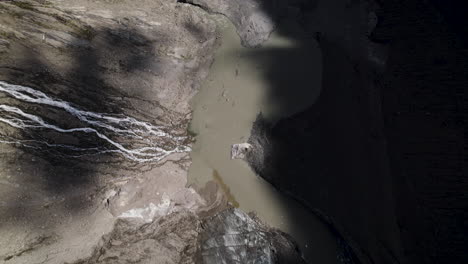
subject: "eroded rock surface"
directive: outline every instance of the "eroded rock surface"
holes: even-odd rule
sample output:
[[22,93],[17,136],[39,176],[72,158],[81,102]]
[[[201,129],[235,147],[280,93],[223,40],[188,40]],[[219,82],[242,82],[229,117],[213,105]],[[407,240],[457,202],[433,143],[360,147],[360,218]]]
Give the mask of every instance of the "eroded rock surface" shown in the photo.
[[291,240],[289,236],[275,229],[268,227],[264,224],[239,210],[231,208],[223,211],[207,219],[202,219],[192,212],[184,210],[170,214],[148,223],[140,224],[127,220],[118,220],[112,232],[104,237],[90,258],[81,260],[76,263],[169,263],[203,263],[210,264],[227,263],[266,264],[275,263],[296,264],[305,263],[297,250],[297,246]]
[[215,24],[205,11],[172,1],[21,1],[0,1],[0,240],[0,260],[9,263],[57,263],[72,262],[90,255],[94,247],[103,235],[111,231],[117,217],[150,221],[182,209],[194,211],[206,205],[205,201],[191,189],[185,187],[191,140],[186,130],[190,117],[189,100],[197,90],[200,82],[206,75],[213,58],[212,54],[217,45]]
[[111,233],[105,236],[95,250],[91,257],[74,263],[78,264],[105,263],[111,264],[126,263],[194,263],[197,244],[198,235],[201,229],[200,224],[200,219],[193,213],[186,211],[180,211],[158,219],[149,223],[143,224],[129,220],[118,220],[115,225]]
[[278,230],[269,228],[257,219],[246,214],[238,209],[228,209],[204,221],[202,225],[203,229],[200,236],[201,246],[201,263],[211,264],[222,263],[238,263],[261,264],[280,263],[291,264],[295,263],[299,264],[305,262],[298,251],[297,247],[288,235]]
[[270,34],[275,28],[275,19],[276,15],[272,13],[277,12],[277,6],[274,1],[242,0],[187,0],[186,2],[197,5],[210,12],[215,13],[223,14],[236,26],[237,32],[241,39],[243,45],[249,47],[255,47],[260,45],[268,39]]

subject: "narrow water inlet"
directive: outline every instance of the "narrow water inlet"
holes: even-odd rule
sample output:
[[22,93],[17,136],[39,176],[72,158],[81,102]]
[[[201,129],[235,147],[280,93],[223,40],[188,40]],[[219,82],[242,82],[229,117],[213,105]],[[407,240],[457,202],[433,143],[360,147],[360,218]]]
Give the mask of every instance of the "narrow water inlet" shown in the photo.
[[[296,45],[293,41],[277,33],[273,33],[269,41],[260,48],[250,49],[243,47],[234,27],[227,19],[219,17],[217,20],[222,33],[221,38],[222,43],[217,52],[209,74],[201,89],[192,101],[193,119],[190,128],[197,138],[191,151],[192,164],[189,170],[189,184],[200,186],[211,180],[221,182],[223,190],[233,204],[248,212],[255,212],[263,221],[288,233],[296,240],[308,263],[340,263],[340,249],[335,238],[324,224],[315,215],[287,196],[278,192],[268,183],[254,173],[245,161],[230,159],[230,149],[232,144],[244,142],[248,140],[253,122],[260,112],[273,121],[291,113],[280,113],[269,93],[268,66],[272,61],[270,56],[277,54],[290,65],[285,64],[285,81],[296,76],[287,76],[289,71],[307,65],[318,72],[304,77],[316,90],[310,90],[307,98],[298,99],[297,104],[290,110],[296,112],[302,110],[315,100],[320,91],[320,52],[318,47],[312,47],[308,53],[289,53],[289,49]],[[291,86],[298,85],[302,80],[291,80]]]

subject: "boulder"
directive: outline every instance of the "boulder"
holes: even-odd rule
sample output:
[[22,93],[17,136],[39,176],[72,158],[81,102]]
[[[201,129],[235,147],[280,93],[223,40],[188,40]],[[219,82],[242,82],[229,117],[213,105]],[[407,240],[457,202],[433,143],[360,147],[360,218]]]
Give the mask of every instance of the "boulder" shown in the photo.
[[241,144],[236,144],[232,145],[231,150],[231,159],[244,159],[247,153],[251,151],[252,147],[253,146],[248,143],[239,143]]

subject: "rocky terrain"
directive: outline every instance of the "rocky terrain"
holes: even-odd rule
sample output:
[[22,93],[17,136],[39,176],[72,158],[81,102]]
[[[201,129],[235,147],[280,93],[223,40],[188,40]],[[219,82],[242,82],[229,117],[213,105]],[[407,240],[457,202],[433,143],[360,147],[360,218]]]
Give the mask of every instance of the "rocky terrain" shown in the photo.
[[227,209],[212,217],[202,220],[195,214],[185,211],[178,212],[140,226],[125,220],[118,220],[112,232],[104,237],[90,258],[75,263],[205,263],[209,264],[226,263],[305,263],[297,251],[296,245],[292,241],[288,235],[276,230],[272,230],[257,219],[248,215],[237,209]]
[[[213,60],[213,53],[219,43],[216,24],[207,12],[197,7],[175,1],[58,1],[0,1],[0,141],[1,145],[0,174],[0,254],[2,263],[172,263],[216,263],[218,254],[214,249],[224,250],[224,259],[228,262],[241,255],[253,264],[258,256],[264,257],[261,263],[278,263],[277,258],[301,258],[292,241],[285,235],[238,211],[225,211],[219,217],[225,231],[214,226],[212,231],[206,231],[203,222],[228,206],[225,198],[213,182],[201,189],[201,195],[186,186],[191,138],[187,131],[191,113],[188,103],[205,77]],[[230,235],[237,228],[246,229],[239,235],[235,244],[223,244],[223,237]],[[209,242],[208,237],[220,236],[220,242]],[[240,247],[245,250],[229,254],[229,249]],[[259,253],[250,253],[251,247]]]
[[[187,179],[193,136],[187,129],[192,116],[189,102],[207,76],[221,41],[216,16],[224,16],[232,22],[243,45],[252,49],[248,56],[260,55],[255,48],[261,46],[273,31],[293,43],[288,49],[271,49],[268,54],[269,66],[261,70],[268,87],[269,104],[275,108],[274,115],[260,114],[252,128],[245,159],[257,174],[319,216],[335,236],[342,253],[336,258],[342,263],[466,263],[466,179],[464,171],[464,135],[462,127],[466,105],[462,90],[466,82],[466,42],[458,13],[442,7],[439,1],[300,0],[77,0],[9,0],[0,2],[0,263],[306,263],[290,235],[270,227],[254,215],[232,208],[234,199],[228,195],[229,187],[209,181],[206,186],[187,187]],[[298,72],[288,65],[287,54],[305,54],[312,46],[320,49],[321,67],[305,67]],[[301,79],[308,74],[321,75],[321,86],[313,87]],[[283,76],[299,76],[297,81],[289,81]],[[291,209],[288,218],[299,217]],[[294,27],[283,21],[294,21]]]

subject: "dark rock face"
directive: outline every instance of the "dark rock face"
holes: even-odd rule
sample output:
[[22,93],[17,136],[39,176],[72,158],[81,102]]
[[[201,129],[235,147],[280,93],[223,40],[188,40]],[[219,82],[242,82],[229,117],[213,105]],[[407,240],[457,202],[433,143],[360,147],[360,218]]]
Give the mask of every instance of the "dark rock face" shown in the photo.
[[[281,120],[272,125],[260,117],[254,125],[249,142],[253,146],[253,150],[247,158],[253,169],[280,190],[292,196],[317,213],[338,233],[355,252],[357,258],[363,263],[390,263],[401,257],[403,253],[400,243],[398,226],[395,216],[395,203],[392,197],[392,182],[389,172],[381,118],[378,89],[378,75],[385,67],[385,47],[369,40],[368,36],[374,29],[376,22],[374,6],[364,1],[347,2],[343,1],[318,1],[316,6],[306,9],[297,17],[306,32],[318,41],[322,56],[320,94],[315,100],[311,99],[310,106],[303,111]],[[276,100],[287,100],[277,95],[289,89],[287,82],[278,82],[274,75],[270,73],[272,93]],[[273,64],[267,71],[278,72],[285,65]],[[308,90],[317,88],[304,83],[299,92],[306,94]],[[292,38],[296,37],[294,33],[283,27],[279,26],[280,31]],[[295,102],[284,102],[280,104],[285,108]],[[331,20],[330,15],[338,19]]]
[[[464,124],[468,113],[466,95],[468,62],[466,26],[467,20],[465,15],[460,16],[460,10],[466,9],[466,5],[456,1],[429,1],[438,5],[433,6],[422,1],[411,1],[403,3],[396,1],[383,1],[379,16],[382,21],[372,37],[381,42],[389,42],[391,46],[388,67],[382,79],[382,106],[392,174],[395,185],[401,235],[406,244],[407,254],[412,263],[424,262],[429,263],[468,263],[468,240],[466,236],[468,232],[468,181],[466,170],[466,129]],[[410,11],[415,8],[420,10],[416,15]]]
[[238,209],[227,209],[210,218],[203,220],[196,215],[188,211],[176,212],[149,223],[139,225],[126,220],[118,220],[112,232],[104,237],[90,258],[79,261],[75,264],[94,263],[203,263],[207,264],[228,263],[261,263],[270,264],[305,263],[292,240],[285,234],[277,230],[268,227]]
[[365,62],[355,49],[348,49],[342,40],[325,31],[318,34],[323,60],[323,74],[322,91],[318,100],[304,111],[270,125],[261,115],[255,122],[249,142],[254,148],[247,158],[255,171],[282,191],[288,193],[319,213],[351,242],[363,263],[467,263],[467,253],[466,229],[468,200],[465,193],[468,188],[465,169],[463,121],[466,117],[465,87],[468,82],[466,74],[468,59],[463,43],[434,7],[423,1],[382,1],[377,13],[378,22],[367,38],[378,43],[383,43],[389,48],[388,59],[382,64]]
[[290,237],[281,231],[269,228],[257,220],[237,209],[230,209],[222,212],[204,222],[202,226],[203,230],[200,237],[201,245],[201,255],[202,263],[209,264],[226,263],[267,264],[278,263],[293,264],[306,263],[301,257],[296,245],[292,241]]

